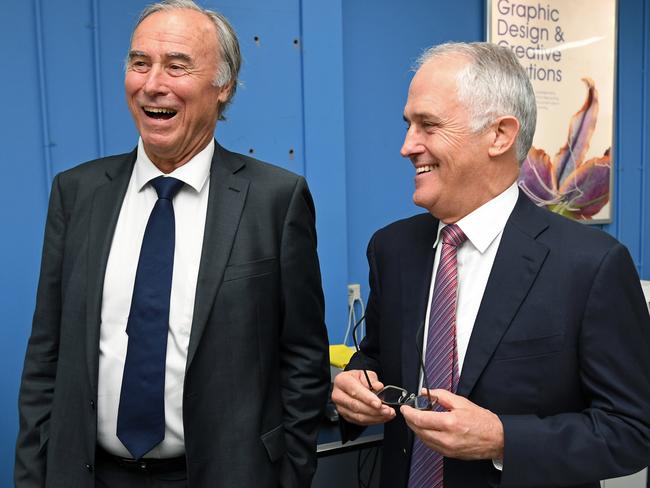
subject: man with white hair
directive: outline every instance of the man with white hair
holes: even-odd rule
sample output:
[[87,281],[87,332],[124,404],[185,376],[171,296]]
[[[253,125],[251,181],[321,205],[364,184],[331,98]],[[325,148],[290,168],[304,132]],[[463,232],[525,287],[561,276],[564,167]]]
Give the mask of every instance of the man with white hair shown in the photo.
[[308,487],[316,467],[316,433],[330,387],[323,299],[317,255],[313,201],[303,177],[225,149],[214,141],[215,126],[235,92],[241,59],[237,37],[225,18],[188,0],[168,0],[145,8],[134,30],[126,64],[125,85],[128,105],[141,138],[133,152],[92,161],[57,175],[52,186],[35,315],[25,361],[19,399],[20,427],[16,451],[15,482],[18,488],[54,487],[103,488]]
[[432,48],[423,55],[410,86],[404,113],[407,129],[401,153],[415,166],[414,202],[429,212],[391,224],[375,233],[368,246],[371,289],[366,313],[367,335],[345,372],[337,376],[332,396],[343,419],[343,438],[353,438],[367,425],[385,423],[381,479],[382,488],[560,487],[599,487],[599,480],[639,471],[647,463],[650,438],[650,321],[635,267],[625,247],[605,233],[536,207],[517,187],[519,167],[531,146],[536,120],[536,104],[530,81],[510,50],[487,43],[455,43]]

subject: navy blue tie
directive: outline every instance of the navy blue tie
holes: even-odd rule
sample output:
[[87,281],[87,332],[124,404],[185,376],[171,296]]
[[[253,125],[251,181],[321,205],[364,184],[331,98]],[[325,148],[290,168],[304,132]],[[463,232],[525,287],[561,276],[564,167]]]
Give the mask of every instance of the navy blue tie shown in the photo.
[[135,280],[130,312],[127,324],[128,346],[122,381],[117,423],[117,436],[135,459],[139,459],[164,439],[165,427],[164,398],[166,353],[169,322],[169,313],[175,242],[175,221],[172,199],[184,184],[176,178],[159,176],[151,181],[159,196],[149,217],[143,238]]

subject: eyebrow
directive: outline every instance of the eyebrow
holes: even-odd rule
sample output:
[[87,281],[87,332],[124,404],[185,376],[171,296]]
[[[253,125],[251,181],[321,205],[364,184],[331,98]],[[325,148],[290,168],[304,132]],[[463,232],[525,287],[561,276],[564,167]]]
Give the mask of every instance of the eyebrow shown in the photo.
[[[439,123],[441,119],[437,116],[433,114],[424,112],[417,112],[413,114],[412,115],[410,119],[411,121],[416,120],[429,120],[435,123]],[[403,119],[407,124],[409,121],[409,119],[407,119],[406,115],[403,115]]]
[[128,54],[128,60],[139,57],[145,57],[143,58],[149,57],[143,51],[131,50],[130,50]]
[[[191,56],[185,53],[179,52],[169,52],[164,55],[166,60],[180,60],[189,63],[193,61]],[[135,58],[151,58],[148,54],[143,51],[131,50],[128,54],[128,60],[131,60]]]
[[185,53],[179,52],[170,52],[165,54],[165,58],[168,60],[171,59],[181,60],[190,63],[193,61],[191,56]]

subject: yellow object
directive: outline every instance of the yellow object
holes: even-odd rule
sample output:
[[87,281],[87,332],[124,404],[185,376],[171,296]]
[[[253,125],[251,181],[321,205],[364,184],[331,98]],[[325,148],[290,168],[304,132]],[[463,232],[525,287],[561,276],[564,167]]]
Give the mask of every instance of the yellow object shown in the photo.
[[329,348],[330,364],[341,369],[346,367],[355,351],[354,347],[347,346],[343,344],[337,344],[333,345],[330,345]]

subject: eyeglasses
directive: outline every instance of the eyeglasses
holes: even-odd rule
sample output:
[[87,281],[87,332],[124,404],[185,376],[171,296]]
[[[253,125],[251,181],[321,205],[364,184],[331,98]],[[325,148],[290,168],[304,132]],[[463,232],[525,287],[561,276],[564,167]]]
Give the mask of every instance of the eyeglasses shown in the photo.
[[[420,343],[422,342],[417,339],[422,335],[424,324],[423,322],[416,333],[416,348],[418,355],[423,381],[427,391],[427,395],[418,395],[409,392],[403,388],[392,385],[387,385],[376,393],[372,387],[367,370],[364,367],[363,372],[368,384],[369,389],[374,392],[383,404],[395,407],[406,405],[418,410],[432,410],[436,404],[437,398],[431,397],[422,358]],[[352,336],[356,351],[360,351],[356,336],[357,329],[366,316],[364,316],[354,325]]]

